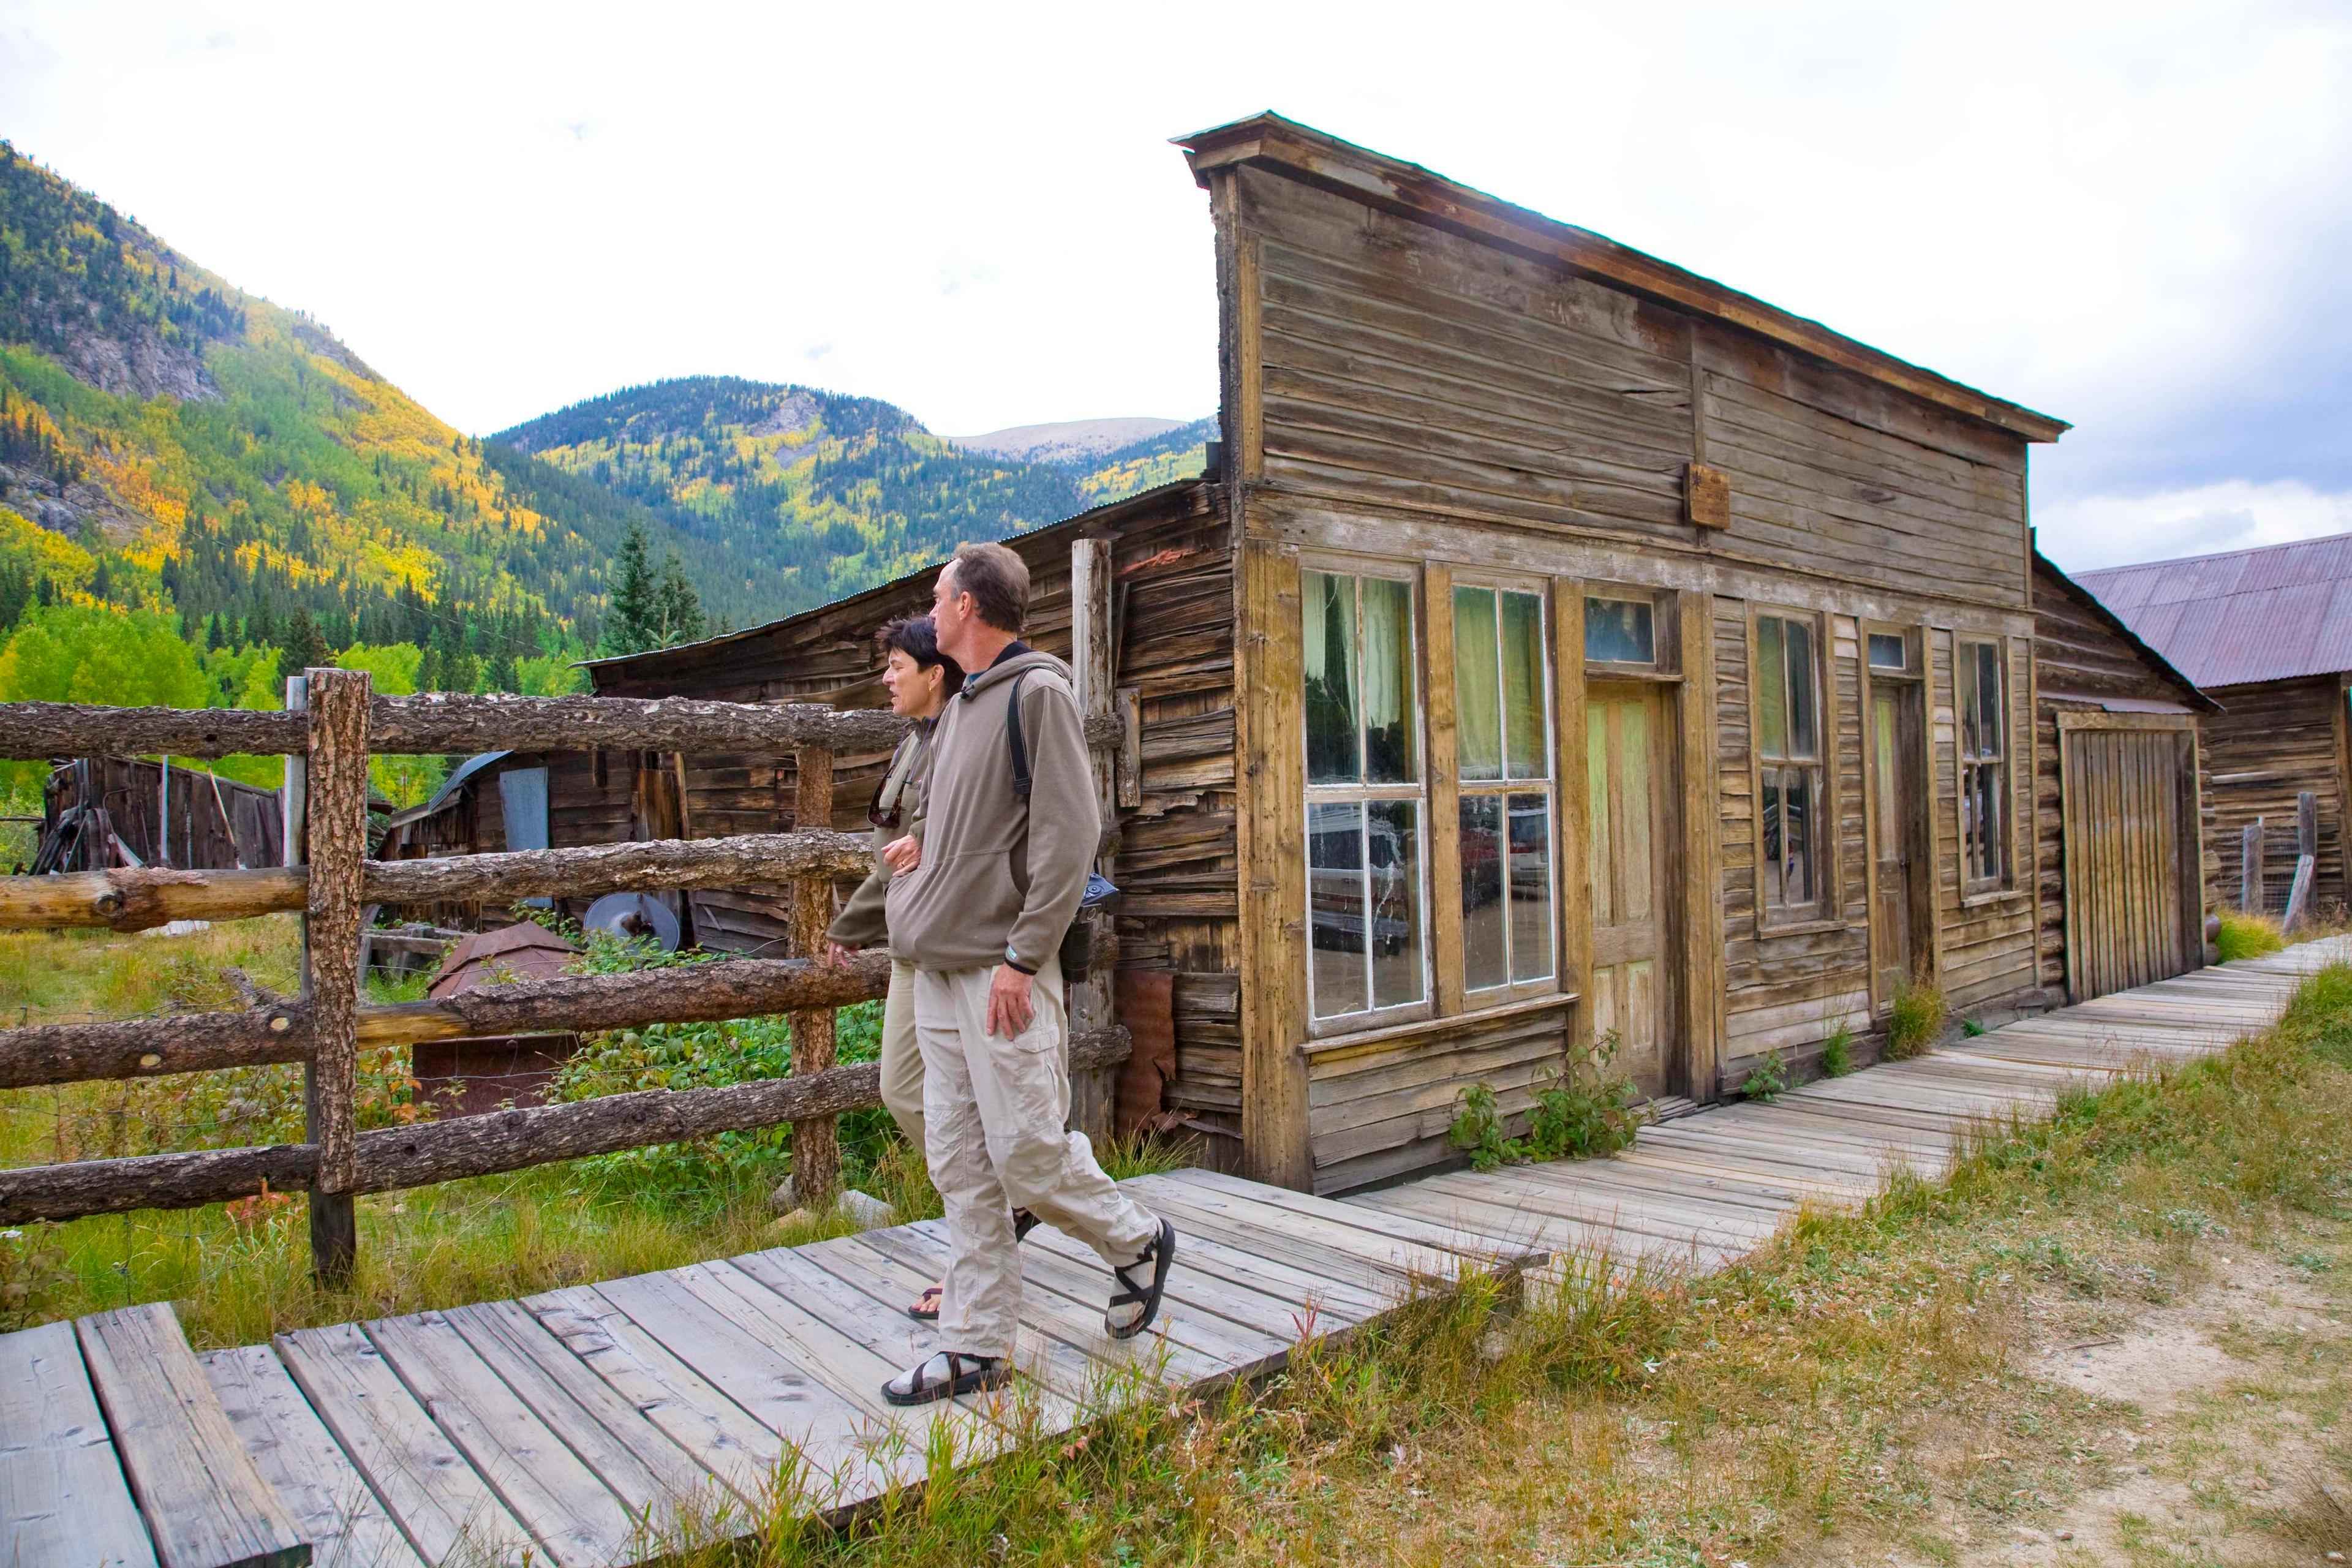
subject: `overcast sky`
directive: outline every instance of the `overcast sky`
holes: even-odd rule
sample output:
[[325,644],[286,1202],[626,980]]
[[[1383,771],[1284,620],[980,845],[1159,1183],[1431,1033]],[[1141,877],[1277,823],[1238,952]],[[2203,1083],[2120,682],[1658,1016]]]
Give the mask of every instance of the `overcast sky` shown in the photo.
[[1166,138],[1270,108],[1653,253],[2077,426],[2032,462],[2043,548],[2077,567],[2352,530],[2352,5],[2326,3],[1567,5],[775,5],[121,4],[0,0],[0,133],[243,288],[310,312],[439,416],[479,434],[636,381],[709,372],[810,384],[899,403],[942,434],[1114,414],[1196,417],[1215,406],[1215,323],[1207,205]]

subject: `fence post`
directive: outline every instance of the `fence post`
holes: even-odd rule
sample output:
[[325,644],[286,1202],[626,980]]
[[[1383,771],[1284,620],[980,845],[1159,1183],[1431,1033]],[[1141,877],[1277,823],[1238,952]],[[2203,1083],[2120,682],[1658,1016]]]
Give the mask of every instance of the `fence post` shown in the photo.
[[2259,816],[2243,828],[2242,839],[2241,898],[2240,902],[2242,912],[2259,915],[2264,910],[2263,876],[2263,847],[2264,819]]
[[[1071,545],[1072,667],[1076,700],[1083,718],[1090,720],[1114,711],[1117,651],[1113,640],[1113,562],[1109,540],[1080,538]],[[1100,913],[1078,917],[1092,922],[1086,971],[1064,976],[1070,1031],[1074,1036],[1111,1024],[1113,1010],[1106,952],[1096,950],[1108,944],[1109,921]],[[1114,1131],[1117,1075],[1099,1071],[1072,1072],[1071,1126],[1100,1142]],[[1098,747],[1089,753],[1097,802],[1106,826],[1117,820],[1116,759],[1112,752]],[[1113,875],[1112,856],[1098,856],[1096,868],[1107,877]]]
[[310,868],[306,921],[304,993],[311,1006],[315,1044],[306,1079],[307,1137],[319,1152],[310,1209],[314,1276],[328,1288],[349,1286],[355,1267],[356,1234],[352,1188],[356,1184],[356,1037],[362,869],[366,852],[367,728],[372,680],[366,671],[316,668],[307,671],[308,750],[305,784],[307,853]]
[[2315,857],[2317,853],[2317,830],[2315,794],[2310,790],[2298,793],[2297,803],[2297,852],[2299,857]]
[[[804,1119],[793,1124],[792,1173],[793,1202],[797,1206],[823,1212],[831,1207],[840,1182],[840,1162],[835,1117]],[[835,758],[829,745],[810,745],[796,751],[793,827],[798,831],[831,826]],[[832,884],[824,878],[803,878],[793,884],[792,950],[796,957],[821,959],[833,913]],[[824,1071],[835,1066],[835,1014],[831,1008],[790,1013],[792,1076],[799,1077]]]

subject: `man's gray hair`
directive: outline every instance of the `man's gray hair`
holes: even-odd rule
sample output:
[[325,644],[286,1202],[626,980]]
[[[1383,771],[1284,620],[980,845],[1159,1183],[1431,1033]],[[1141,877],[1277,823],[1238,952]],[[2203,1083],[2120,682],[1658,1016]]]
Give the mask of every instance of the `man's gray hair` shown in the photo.
[[995,629],[1018,636],[1024,626],[1031,588],[1029,569],[1019,554],[999,542],[967,543],[957,550],[952,562],[955,591],[972,595],[980,619]]

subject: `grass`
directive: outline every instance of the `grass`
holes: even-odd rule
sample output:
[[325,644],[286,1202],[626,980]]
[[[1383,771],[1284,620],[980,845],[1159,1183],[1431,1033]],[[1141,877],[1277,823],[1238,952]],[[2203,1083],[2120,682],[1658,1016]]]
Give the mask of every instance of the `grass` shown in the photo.
[[[2069,1096],[2049,1121],[1990,1129],[1944,1186],[1903,1179],[1863,1213],[1804,1213],[1750,1258],[1699,1280],[1578,1260],[1564,1288],[1518,1305],[1490,1285],[1431,1296],[1351,1340],[1304,1352],[1260,1391],[1127,1409],[1075,1436],[900,1493],[845,1535],[774,1519],[750,1556],[761,1563],[850,1565],[1603,1563],[1647,1565],[1820,1561],[1958,1562],[1972,1542],[1988,1559],[2109,1486],[2126,1460],[2153,1461],[2206,1499],[2261,1454],[2037,1378],[2035,1347],[2167,1309],[2260,1256],[2352,1297],[2352,969],[2312,980],[2278,1029],[2167,1079]],[[2227,1503],[2231,1538],[2305,1556],[2336,1528],[2352,1442],[2336,1426],[2352,1404],[2352,1328],[2297,1352],[2334,1380],[2313,1385],[2320,1479]],[[2120,1555],[2080,1561],[2207,1562],[2153,1521],[2126,1516]],[[2241,1407],[2240,1384],[2225,1383],[2210,1403],[2225,1416]],[[689,1563],[740,1560],[688,1551]]]
[[2263,956],[2282,951],[2285,943],[2278,923],[2264,915],[2225,910],[2220,914],[2216,947],[2221,963]]
[[1926,1051],[1943,1030],[1948,1017],[1947,1003],[1940,991],[1934,987],[1907,983],[1891,998],[1885,1058],[1893,1061],[1915,1057]]
[[1846,1076],[1856,1069],[1853,1054],[1853,1032],[1851,1024],[1841,1021],[1822,1042],[1820,1064],[1824,1077],[1834,1078]]

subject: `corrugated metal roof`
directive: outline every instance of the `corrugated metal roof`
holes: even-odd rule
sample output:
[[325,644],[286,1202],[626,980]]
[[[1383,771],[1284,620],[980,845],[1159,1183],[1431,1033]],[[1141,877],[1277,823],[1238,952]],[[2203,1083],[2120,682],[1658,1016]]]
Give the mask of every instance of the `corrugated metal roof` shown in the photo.
[[2073,574],[2074,579],[2199,686],[2207,689],[2352,670],[2352,533],[2217,554]]

